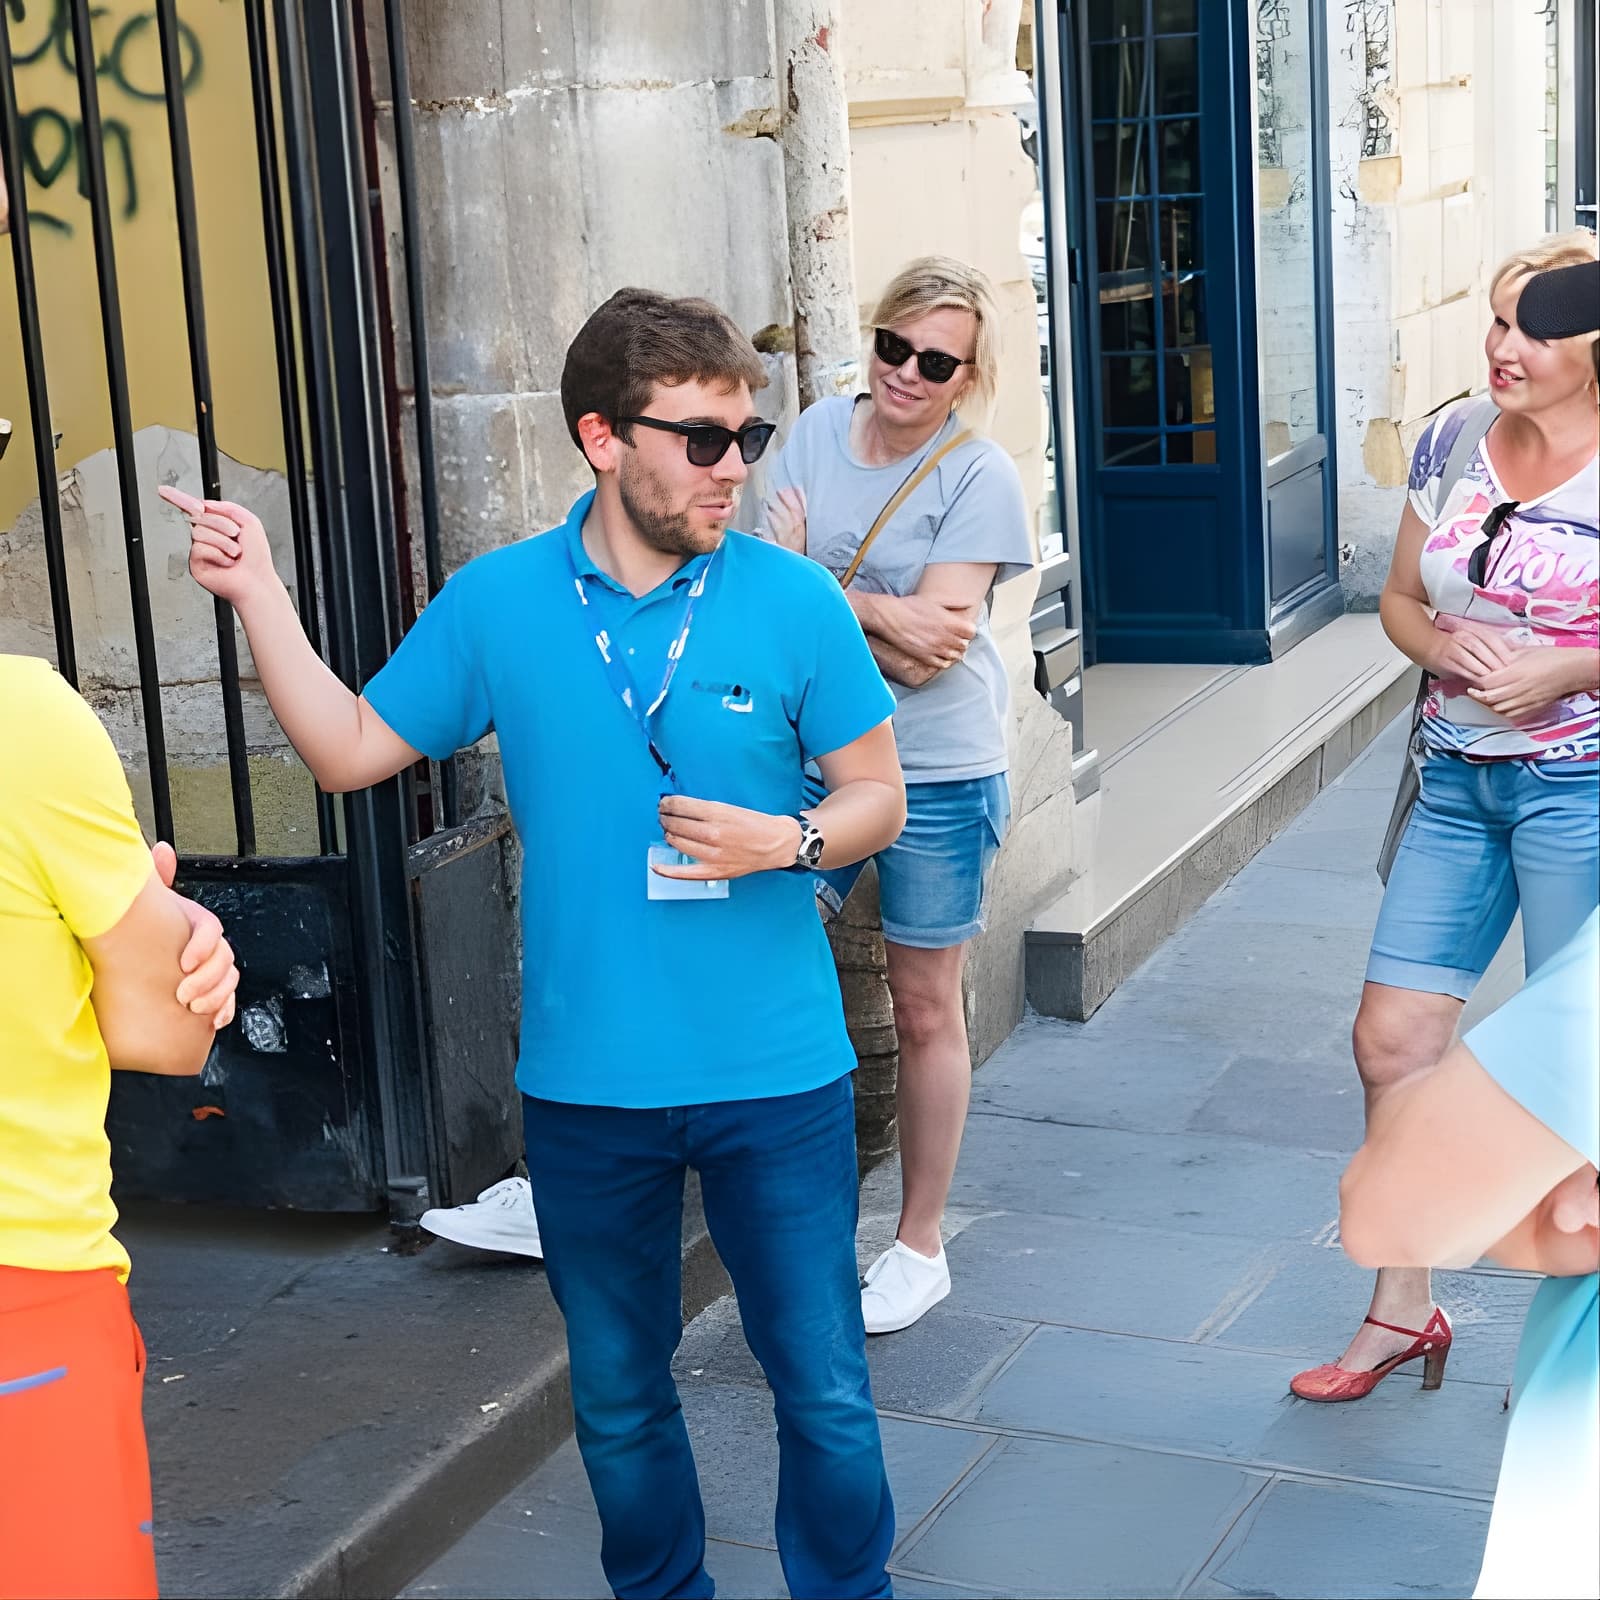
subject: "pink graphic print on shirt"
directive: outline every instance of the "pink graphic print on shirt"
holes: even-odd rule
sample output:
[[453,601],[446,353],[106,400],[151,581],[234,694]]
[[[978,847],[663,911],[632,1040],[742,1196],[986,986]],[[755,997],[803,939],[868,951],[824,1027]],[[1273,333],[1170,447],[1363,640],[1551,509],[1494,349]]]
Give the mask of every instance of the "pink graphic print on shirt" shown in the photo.
[[[1510,516],[1490,548],[1482,584],[1474,585],[1467,572],[1471,558],[1482,542],[1481,526],[1499,500],[1499,491],[1479,453],[1436,517],[1422,552],[1421,574],[1440,629],[1451,632],[1462,620],[1500,632],[1513,647],[1595,648],[1600,642],[1600,542],[1594,521],[1595,464],[1553,494]],[[1425,736],[1429,745],[1478,758],[1595,760],[1600,751],[1600,701],[1589,691],[1576,693],[1515,724],[1470,697],[1463,679],[1439,679],[1425,705]],[[1414,493],[1439,475],[1460,420],[1447,414],[1420,441],[1411,481]]]

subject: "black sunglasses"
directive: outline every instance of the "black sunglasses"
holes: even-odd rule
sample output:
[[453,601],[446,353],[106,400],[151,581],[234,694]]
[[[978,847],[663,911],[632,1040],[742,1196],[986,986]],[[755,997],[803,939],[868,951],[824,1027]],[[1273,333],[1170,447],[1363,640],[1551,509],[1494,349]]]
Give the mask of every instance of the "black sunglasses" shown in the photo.
[[737,442],[741,458],[746,465],[753,464],[761,458],[776,430],[776,424],[764,421],[753,421],[736,430],[713,424],[676,422],[642,416],[625,416],[614,419],[616,424],[641,425],[685,437],[688,462],[698,467],[712,467],[722,460],[730,444]]
[[1519,501],[1508,501],[1497,504],[1486,516],[1480,526],[1480,531],[1484,536],[1483,541],[1471,552],[1466,572],[1474,587],[1484,587],[1490,574],[1487,570],[1491,545],[1520,505]]
[[950,381],[961,366],[975,363],[971,360],[956,357],[946,352],[934,349],[917,350],[904,338],[885,328],[879,328],[875,330],[874,347],[876,355],[889,366],[899,369],[915,354],[919,374],[928,382],[941,385]]

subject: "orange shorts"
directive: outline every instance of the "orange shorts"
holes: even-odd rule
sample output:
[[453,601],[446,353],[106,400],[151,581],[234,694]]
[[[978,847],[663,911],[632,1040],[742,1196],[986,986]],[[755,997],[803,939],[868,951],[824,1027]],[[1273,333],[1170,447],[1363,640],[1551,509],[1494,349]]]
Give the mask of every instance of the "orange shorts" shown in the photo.
[[52,1272],[0,1266],[0,1600],[100,1600],[100,1596],[144,1600],[157,1595],[150,1483],[141,1409],[145,1354],[126,1293],[114,1270]]

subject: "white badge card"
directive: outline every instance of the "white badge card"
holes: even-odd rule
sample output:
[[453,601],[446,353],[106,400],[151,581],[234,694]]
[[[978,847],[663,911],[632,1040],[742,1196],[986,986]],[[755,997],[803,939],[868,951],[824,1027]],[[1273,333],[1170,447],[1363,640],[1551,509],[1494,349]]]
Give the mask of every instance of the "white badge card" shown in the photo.
[[693,859],[663,841],[650,846],[647,855],[647,897],[652,900],[673,901],[698,901],[726,899],[729,895],[728,880],[690,880],[666,877],[654,870],[658,866],[676,866],[695,865]]

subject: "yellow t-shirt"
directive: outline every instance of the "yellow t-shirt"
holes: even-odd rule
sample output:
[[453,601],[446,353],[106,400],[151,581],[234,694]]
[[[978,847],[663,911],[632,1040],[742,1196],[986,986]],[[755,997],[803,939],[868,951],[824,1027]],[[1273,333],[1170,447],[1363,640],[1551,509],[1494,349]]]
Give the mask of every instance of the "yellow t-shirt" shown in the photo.
[[110,1195],[110,1146],[104,1127],[110,1086],[110,1064],[90,999],[93,974],[79,940],[100,935],[119,923],[154,870],[115,748],[89,706],[43,660],[0,653],[0,1266],[66,1271],[113,1267],[126,1279],[129,1258],[111,1233],[117,1214]]

